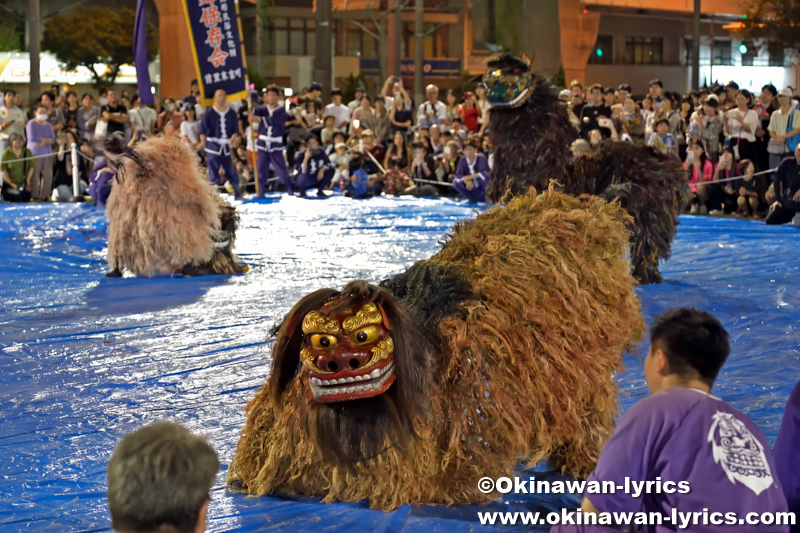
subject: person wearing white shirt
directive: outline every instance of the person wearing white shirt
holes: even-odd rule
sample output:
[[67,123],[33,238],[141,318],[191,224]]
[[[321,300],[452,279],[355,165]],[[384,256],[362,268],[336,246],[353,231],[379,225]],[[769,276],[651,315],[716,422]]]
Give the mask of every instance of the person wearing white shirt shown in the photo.
[[333,102],[325,107],[323,115],[323,119],[328,116],[333,116],[336,120],[334,127],[339,129],[345,131],[350,121],[351,112],[349,108],[342,104],[342,92],[339,88],[332,90],[331,94]]
[[447,112],[446,105],[442,102],[438,101],[438,96],[439,90],[437,86],[431,84],[426,87],[426,93],[427,101],[420,105],[417,114],[417,123],[419,127],[429,127],[435,124],[440,126],[447,117]]
[[777,96],[780,107],[771,114],[768,129],[770,140],[767,146],[767,150],[769,154],[770,169],[776,169],[784,158],[789,156],[793,152],[789,149],[787,140],[800,132],[800,112],[792,107],[792,103],[793,91],[787,87],[778,92]]
[[731,140],[731,143],[738,159],[756,160],[755,145],[756,140],[755,133],[758,126],[759,120],[757,113],[753,110],[748,108],[751,98],[750,92],[745,89],[738,92],[735,97],[734,100],[736,106],[725,113],[723,117],[725,132]]
[[12,90],[7,90],[4,95],[3,99],[4,105],[0,107],[0,155],[6,150],[10,144],[10,136],[15,133],[25,138],[25,127],[26,123],[24,114],[15,104],[17,93]]
[[142,105],[140,97],[134,94],[132,101],[133,109],[130,111],[129,116],[134,135],[144,132],[144,135],[148,137],[152,135],[154,131],[154,127],[157,119],[157,114],[152,108]]
[[362,105],[362,99],[365,94],[364,88],[359,87],[355,89],[355,95],[354,100],[348,103],[347,107],[348,107],[351,113],[355,110]]
[[[381,90],[380,95],[384,98],[386,109],[392,109],[393,107],[395,97],[399,94],[402,98],[404,102],[404,111],[412,111],[412,99],[403,86],[402,78],[394,76],[390,76],[385,82]],[[388,93],[390,85],[392,88],[392,97]]]

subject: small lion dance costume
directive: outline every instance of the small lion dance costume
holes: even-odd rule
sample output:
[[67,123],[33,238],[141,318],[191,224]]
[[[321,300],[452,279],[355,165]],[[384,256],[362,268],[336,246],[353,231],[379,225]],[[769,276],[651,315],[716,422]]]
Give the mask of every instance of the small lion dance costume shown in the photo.
[[509,191],[519,195],[531,186],[544,191],[552,181],[560,183],[566,193],[574,195],[588,194],[600,196],[610,201],[618,200],[632,217],[631,260],[634,277],[642,284],[662,282],[658,263],[669,258],[681,206],[685,203],[687,180],[686,173],[677,157],[660,155],[650,148],[636,146],[628,142],[603,142],[593,154],[571,159],[570,144],[579,137],[569,120],[565,106],[559,102],[552,84],[546,79],[531,72],[528,63],[506,53],[488,61],[488,71],[483,77],[491,107],[491,116],[488,131],[494,156],[494,165],[487,196],[496,202]]
[[232,252],[238,218],[233,207],[229,206],[214,189],[198,164],[198,159],[192,148],[177,139],[160,136],[150,138],[133,149],[123,145],[114,137],[106,144],[106,151],[113,156],[126,158],[106,204],[106,211],[109,221],[108,264],[112,270],[108,275],[114,277],[127,270],[138,276],[150,277],[155,275],[180,273],[189,276],[212,274],[231,274],[247,272],[248,268],[239,264]]
[[440,253],[377,286],[356,280],[340,291],[325,288],[305,297],[291,310],[277,332],[270,378],[247,407],[248,416],[228,475],[232,487],[257,495],[279,492],[325,496],[325,502],[370,500],[371,506],[388,511],[406,503],[448,504],[486,502],[497,496],[478,491],[479,478],[509,476],[521,461],[532,465],[544,459],[576,476],[589,475],[614,427],[618,391],[612,374],[621,368],[622,352],[641,337],[645,326],[625,257],[628,217],[619,206],[595,197],[576,198],[551,190],[537,196],[533,190],[507,204],[456,226]]

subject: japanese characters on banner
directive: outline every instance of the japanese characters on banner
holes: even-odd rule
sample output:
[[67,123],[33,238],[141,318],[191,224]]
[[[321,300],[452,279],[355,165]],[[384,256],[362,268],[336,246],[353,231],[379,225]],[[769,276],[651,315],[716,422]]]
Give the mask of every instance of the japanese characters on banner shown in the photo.
[[244,99],[248,94],[246,83],[246,63],[238,12],[238,6],[235,0],[182,0],[184,5],[201,94],[203,107],[212,105],[214,92],[223,88],[227,93],[229,101]]

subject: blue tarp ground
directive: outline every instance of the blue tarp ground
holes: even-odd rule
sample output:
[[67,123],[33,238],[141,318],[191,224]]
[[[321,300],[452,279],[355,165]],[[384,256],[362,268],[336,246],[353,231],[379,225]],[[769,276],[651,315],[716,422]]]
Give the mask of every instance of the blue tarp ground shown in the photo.
[[[161,418],[181,421],[213,442],[226,468],[244,422],[243,406],[265,380],[269,364],[268,330],[302,295],[321,287],[340,287],[353,278],[378,280],[436,252],[441,237],[457,221],[474,214],[470,207],[447,200],[377,198],[363,203],[338,197],[322,201],[282,197],[242,204],[238,251],[253,270],[245,276],[184,279],[105,279],[106,224],[103,213],[88,205],[0,205],[0,443],[0,531],[108,531],[109,525],[105,500],[105,467],[115,444],[125,433]],[[683,216],[672,259],[663,266],[664,284],[638,288],[647,320],[669,307],[691,305],[716,313],[733,337],[733,352],[714,392],[753,418],[773,444],[787,396],[800,375],[800,295],[798,227],[766,227],[760,222]],[[364,504],[323,504],[307,498],[249,498],[225,491],[222,470],[210,508],[209,531],[379,531],[488,531],[494,528],[479,525],[476,507],[404,507],[390,514],[373,511]],[[479,510],[523,510],[572,508],[578,497],[556,499],[552,497],[510,497]],[[628,371],[620,375],[622,411],[647,393],[639,359],[627,356]]]

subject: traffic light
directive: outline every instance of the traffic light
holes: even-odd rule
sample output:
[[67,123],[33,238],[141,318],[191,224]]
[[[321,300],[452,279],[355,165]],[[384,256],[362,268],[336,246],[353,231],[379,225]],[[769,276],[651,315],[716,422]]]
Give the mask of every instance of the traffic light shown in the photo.
[[746,54],[748,50],[747,46],[743,43],[739,45],[738,49],[741,54]]

